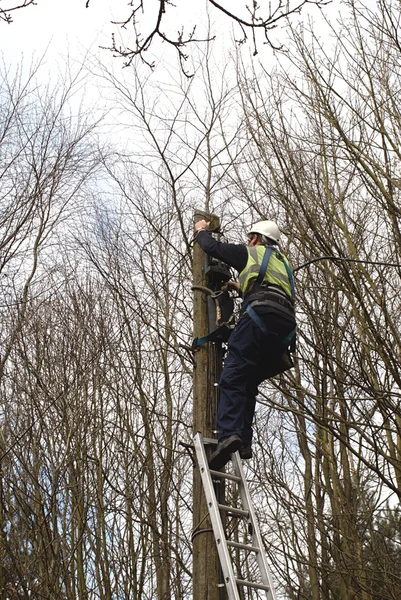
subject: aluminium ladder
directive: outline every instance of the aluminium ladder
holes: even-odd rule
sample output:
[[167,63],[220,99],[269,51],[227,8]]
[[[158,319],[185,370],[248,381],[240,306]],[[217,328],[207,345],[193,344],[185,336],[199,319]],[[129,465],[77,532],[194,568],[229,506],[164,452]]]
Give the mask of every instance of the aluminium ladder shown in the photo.
[[[258,524],[251,500],[249,491],[238,452],[233,453],[231,457],[234,467],[235,475],[210,469],[208,463],[204,444],[217,444],[216,440],[205,438],[198,432],[194,436],[194,444],[201,477],[218,552],[220,563],[229,600],[240,600],[239,587],[245,587],[252,588],[266,592],[266,600],[277,600],[265,554]],[[239,579],[235,576],[233,562],[229,549],[230,547],[255,554],[261,583]],[[247,519],[248,529],[252,536],[252,544],[241,543],[227,539],[220,512],[228,513],[234,516]],[[217,499],[213,482],[211,477],[225,479],[238,484],[239,492],[243,508],[241,509],[220,504]]]

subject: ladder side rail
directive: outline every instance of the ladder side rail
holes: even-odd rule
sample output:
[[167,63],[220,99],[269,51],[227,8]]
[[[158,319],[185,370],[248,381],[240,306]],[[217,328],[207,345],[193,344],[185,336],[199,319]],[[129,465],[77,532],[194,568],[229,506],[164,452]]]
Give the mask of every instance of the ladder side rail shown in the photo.
[[210,473],[205,450],[201,434],[198,431],[194,436],[194,444],[203,485],[212,525],[217,548],[229,600],[240,600],[239,592],[226,540],[225,533],[212,480]]
[[267,600],[277,600],[272,578],[263,545],[263,541],[260,531],[259,526],[244,473],[241,460],[237,451],[232,456],[235,472],[241,479],[241,483],[239,487],[241,499],[244,509],[248,511],[250,521],[252,525],[252,544],[260,549],[256,556],[263,583],[264,583],[269,587],[269,591],[267,593]]

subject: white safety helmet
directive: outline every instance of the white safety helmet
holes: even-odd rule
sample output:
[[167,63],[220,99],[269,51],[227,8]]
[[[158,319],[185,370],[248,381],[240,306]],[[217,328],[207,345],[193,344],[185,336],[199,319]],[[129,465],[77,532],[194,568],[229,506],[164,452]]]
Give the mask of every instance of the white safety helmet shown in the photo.
[[256,233],[260,234],[268,238],[277,243],[279,243],[280,235],[280,231],[276,223],[272,221],[266,220],[265,221],[261,221],[254,224],[250,230],[248,234],[249,235]]

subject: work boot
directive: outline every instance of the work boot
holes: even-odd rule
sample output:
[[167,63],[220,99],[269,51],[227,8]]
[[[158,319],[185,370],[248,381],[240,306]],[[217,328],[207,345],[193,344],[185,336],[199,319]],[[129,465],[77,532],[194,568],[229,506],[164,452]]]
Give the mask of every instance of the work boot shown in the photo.
[[212,455],[209,461],[209,465],[210,469],[215,470],[219,470],[226,465],[229,460],[232,453],[236,451],[241,447],[242,443],[241,439],[238,435],[234,434],[219,441],[217,447],[215,451]]
[[241,458],[241,459],[246,460],[251,459],[253,455],[252,449],[250,444],[242,444],[240,448],[239,449],[239,454]]

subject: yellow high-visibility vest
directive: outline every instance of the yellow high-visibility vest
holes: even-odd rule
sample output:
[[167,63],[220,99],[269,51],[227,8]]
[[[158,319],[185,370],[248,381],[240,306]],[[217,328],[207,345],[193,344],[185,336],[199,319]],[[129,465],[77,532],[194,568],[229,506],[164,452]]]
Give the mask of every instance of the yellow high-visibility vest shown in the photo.
[[[291,285],[285,264],[289,267],[288,259],[277,249],[273,249],[270,258],[267,269],[261,285],[272,284],[281,287],[290,298],[292,297]],[[266,248],[262,245],[252,246],[247,248],[248,254],[248,260],[244,269],[239,275],[239,282],[243,295],[246,296],[251,290],[258,276],[262,263]]]

